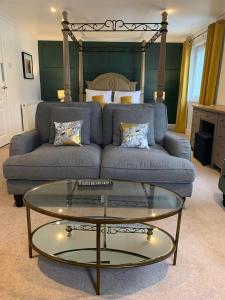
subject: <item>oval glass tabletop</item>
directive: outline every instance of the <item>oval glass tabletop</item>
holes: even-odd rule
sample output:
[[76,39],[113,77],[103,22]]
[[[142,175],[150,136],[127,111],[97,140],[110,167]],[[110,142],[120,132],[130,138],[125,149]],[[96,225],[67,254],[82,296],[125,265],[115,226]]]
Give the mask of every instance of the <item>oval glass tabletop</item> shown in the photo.
[[[168,190],[151,184],[125,181],[113,180],[111,186],[80,186],[81,180],[63,180],[41,185],[30,190],[25,194],[24,199],[27,207],[47,215],[64,219],[78,221],[82,221],[92,223],[128,223],[150,221],[165,218],[177,213],[183,208],[183,199],[176,194]],[[87,181],[90,182],[90,180],[83,180],[82,183]]]

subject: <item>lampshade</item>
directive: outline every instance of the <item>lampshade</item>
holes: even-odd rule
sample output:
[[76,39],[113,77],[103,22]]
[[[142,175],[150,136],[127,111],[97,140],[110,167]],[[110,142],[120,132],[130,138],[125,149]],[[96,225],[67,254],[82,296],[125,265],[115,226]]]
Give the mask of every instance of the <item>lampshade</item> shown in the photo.
[[58,97],[58,99],[63,99],[65,96],[64,90],[59,90],[57,91]]
[[[156,102],[157,98],[157,91],[155,91],[154,94],[154,99]],[[165,101],[165,91],[163,91],[162,100]]]

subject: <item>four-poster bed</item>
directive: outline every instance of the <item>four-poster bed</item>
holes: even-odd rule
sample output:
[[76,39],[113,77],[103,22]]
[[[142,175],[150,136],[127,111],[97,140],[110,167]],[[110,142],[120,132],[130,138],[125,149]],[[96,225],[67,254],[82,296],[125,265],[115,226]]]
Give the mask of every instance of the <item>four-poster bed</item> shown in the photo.
[[[70,72],[69,49],[69,36],[77,46],[79,51],[79,101],[83,101],[84,97],[83,93],[84,89],[83,62],[83,52],[88,51],[107,51],[103,48],[99,49],[87,49],[81,40],[78,41],[72,32],[115,32],[138,31],[146,32],[147,31],[155,32],[153,36],[147,42],[143,39],[141,45],[137,45],[136,49],[131,50],[133,51],[141,53],[141,76],[140,81],[141,99],[144,100],[145,74],[145,52],[149,45],[157,40],[161,36],[159,60],[159,66],[157,83],[156,100],[158,102],[162,102],[165,83],[165,72],[166,50],[167,20],[168,13],[165,10],[162,14],[162,21],[159,23],[126,23],[121,20],[108,20],[103,23],[70,23],[68,20],[68,12],[63,11],[62,29],[63,37],[63,51],[64,81],[65,101],[71,101],[71,85]],[[120,75],[116,74],[113,79],[109,79],[103,78],[107,81],[102,81],[102,85],[110,84],[114,87],[119,85]],[[129,85],[128,91],[135,90],[133,85],[132,90]],[[100,76],[93,81],[94,82],[98,81]],[[108,75],[108,73],[102,75],[103,77]],[[91,85],[91,83],[87,81],[87,85]],[[123,85],[122,90],[125,90]],[[95,87],[97,89],[101,89],[96,87]]]

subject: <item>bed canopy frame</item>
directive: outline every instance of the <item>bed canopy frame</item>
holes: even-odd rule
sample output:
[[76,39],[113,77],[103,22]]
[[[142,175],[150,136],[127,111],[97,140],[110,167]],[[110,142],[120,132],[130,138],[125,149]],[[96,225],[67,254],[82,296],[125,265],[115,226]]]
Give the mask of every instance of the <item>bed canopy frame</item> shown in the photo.
[[[79,54],[79,100],[83,101],[84,82],[83,71],[83,52],[88,51],[88,52],[101,51],[110,51],[105,47],[101,47],[90,49],[84,45],[82,40],[77,40],[73,32],[128,32],[126,31],[134,32],[141,31],[156,32],[147,42],[144,40],[134,49],[129,50],[141,53],[141,71],[140,86],[142,101],[144,96],[145,76],[145,50],[161,36],[160,46],[159,63],[157,84],[156,99],[157,102],[162,102],[165,84],[165,73],[166,51],[166,44],[167,28],[168,24],[167,19],[168,15],[166,11],[162,11],[162,21],[159,23],[127,23],[121,20],[107,20],[102,23],[70,23],[68,20],[68,12],[63,11],[62,27],[63,39],[63,68],[64,88],[65,96],[64,101],[68,102],[72,101],[71,94],[70,62],[69,57],[69,36],[78,48]],[[128,51],[128,49],[119,49],[117,48],[112,51]]]

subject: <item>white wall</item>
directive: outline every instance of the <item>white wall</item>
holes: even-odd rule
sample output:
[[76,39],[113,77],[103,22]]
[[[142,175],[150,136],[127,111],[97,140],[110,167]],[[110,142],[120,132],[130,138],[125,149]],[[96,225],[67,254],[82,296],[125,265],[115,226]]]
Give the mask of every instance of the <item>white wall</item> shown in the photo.
[[[0,16],[0,32],[3,48],[3,53],[5,64],[7,90],[7,98],[11,122],[10,127],[10,131],[11,135],[22,131],[21,104],[26,103],[31,103],[40,100],[40,79],[39,74],[38,51],[38,41],[33,38],[28,32],[21,31],[18,24],[4,16]],[[32,54],[33,60],[34,79],[24,79],[23,75],[22,58],[22,51]]]
[[218,86],[218,90],[216,100],[216,104],[221,105],[225,105],[225,42],[224,40],[224,44],[222,60],[220,72],[220,76]]

